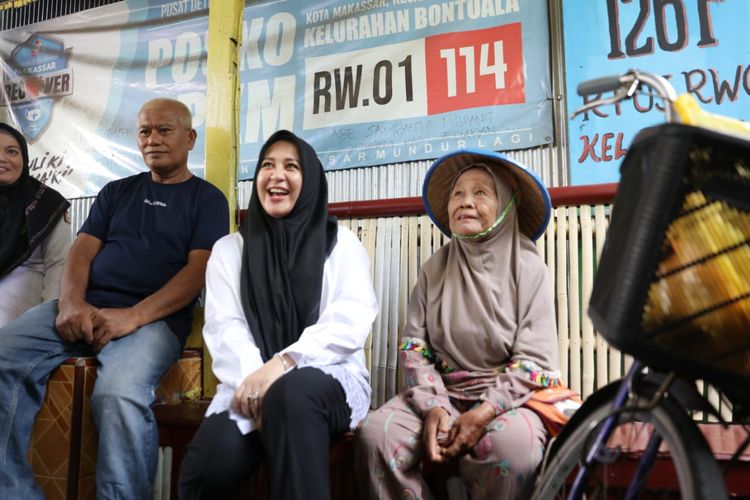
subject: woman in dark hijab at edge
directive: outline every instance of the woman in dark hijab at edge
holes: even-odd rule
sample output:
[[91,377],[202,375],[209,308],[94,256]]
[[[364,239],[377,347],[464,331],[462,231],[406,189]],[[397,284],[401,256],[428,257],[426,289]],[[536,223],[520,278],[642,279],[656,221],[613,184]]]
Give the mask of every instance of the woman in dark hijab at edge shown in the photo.
[[369,410],[370,388],[363,348],[378,309],[371,281],[368,255],[355,235],[328,216],[326,177],[313,147],[284,129],[272,135],[261,149],[246,222],[239,232],[220,239],[213,248],[207,271],[204,338],[213,358],[213,369],[221,383],[183,462],[180,480],[180,498],[228,498],[264,459],[270,468],[272,498],[327,498],[331,495],[328,477],[328,456],[330,437],[355,428]]
[[70,204],[61,194],[30,176],[27,142],[20,132],[8,124],[0,122],[0,298],[0,327],[12,321],[32,306],[58,298],[61,273],[71,238],[70,224],[65,214]]

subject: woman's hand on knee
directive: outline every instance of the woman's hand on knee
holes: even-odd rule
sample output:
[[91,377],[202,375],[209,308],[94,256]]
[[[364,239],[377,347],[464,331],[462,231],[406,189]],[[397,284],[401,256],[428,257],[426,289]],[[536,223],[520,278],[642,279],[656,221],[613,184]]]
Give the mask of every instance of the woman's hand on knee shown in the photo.
[[247,376],[235,391],[233,403],[236,410],[243,415],[256,421],[256,425],[260,427],[260,421],[262,404],[264,396],[269,387],[284,373],[284,368],[280,360],[275,355],[258,369]]
[[443,450],[443,456],[449,459],[467,452],[475,446],[486,430],[486,425],[495,418],[495,410],[488,402],[483,402],[482,404],[460,415],[454,422],[448,434],[447,443]]
[[443,436],[448,434],[451,428],[450,417],[449,413],[443,407],[437,407],[430,410],[425,419],[423,430],[423,439],[425,448],[425,452],[428,459],[435,462],[441,462],[445,461],[443,454],[442,440]]

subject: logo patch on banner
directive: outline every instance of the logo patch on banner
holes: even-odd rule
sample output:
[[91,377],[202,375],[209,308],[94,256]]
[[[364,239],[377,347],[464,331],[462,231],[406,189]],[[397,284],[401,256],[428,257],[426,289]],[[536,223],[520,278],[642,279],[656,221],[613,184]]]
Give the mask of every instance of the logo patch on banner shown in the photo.
[[0,93],[0,106],[10,106],[22,131],[29,142],[34,142],[42,135],[50,123],[56,99],[73,93],[73,75],[68,63],[70,49],[66,50],[62,42],[52,37],[33,34],[24,42],[16,46],[11,53],[9,65],[3,75],[3,87]]

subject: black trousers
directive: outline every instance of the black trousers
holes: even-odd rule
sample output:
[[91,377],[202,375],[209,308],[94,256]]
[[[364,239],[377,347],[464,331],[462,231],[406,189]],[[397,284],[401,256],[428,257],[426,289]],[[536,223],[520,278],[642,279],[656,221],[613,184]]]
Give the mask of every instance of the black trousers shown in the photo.
[[262,406],[262,428],[243,436],[227,412],[211,415],[203,421],[188,449],[181,467],[179,485],[179,497],[184,500],[231,498],[243,480],[248,479],[263,461],[267,459],[271,478],[271,495],[272,499],[330,499],[329,468],[329,449],[331,438],[348,430],[351,414],[343,388],[334,378],[315,368],[306,367],[291,371],[276,381],[267,391]]

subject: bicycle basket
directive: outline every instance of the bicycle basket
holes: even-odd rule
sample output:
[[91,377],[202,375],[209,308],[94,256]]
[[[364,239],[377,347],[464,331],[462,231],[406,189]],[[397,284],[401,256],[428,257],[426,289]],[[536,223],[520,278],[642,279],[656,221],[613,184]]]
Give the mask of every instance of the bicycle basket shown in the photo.
[[636,137],[621,167],[621,177],[614,203],[611,222],[592,290],[589,313],[595,326],[612,345],[656,367],[731,386],[750,384],[750,142],[704,129],[675,124],[666,124],[644,130]]

